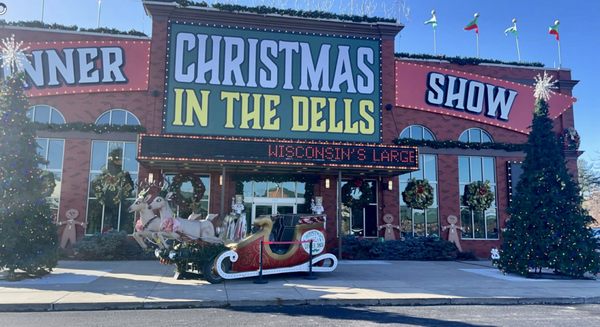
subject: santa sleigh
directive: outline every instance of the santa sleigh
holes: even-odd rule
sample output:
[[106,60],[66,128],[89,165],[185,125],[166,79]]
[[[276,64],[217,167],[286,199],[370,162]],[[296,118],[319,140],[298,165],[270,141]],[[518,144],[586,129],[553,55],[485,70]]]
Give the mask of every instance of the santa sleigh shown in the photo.
[[254,225],[258,230],[236,243],[224,244],[207,243],[201,240],[179,242],[171,249],[157,250],[156,254],[163,263],[175,264],[177,271],[177,276],[200,276],[212,283],[218,283],[226,279],[234,279],[295,272],[332,272],[337,266],[337,258],[332,254],[326,253],[325,220],[324,215],[302,215],[294,214],[287,215],[263,216],[255,220]]

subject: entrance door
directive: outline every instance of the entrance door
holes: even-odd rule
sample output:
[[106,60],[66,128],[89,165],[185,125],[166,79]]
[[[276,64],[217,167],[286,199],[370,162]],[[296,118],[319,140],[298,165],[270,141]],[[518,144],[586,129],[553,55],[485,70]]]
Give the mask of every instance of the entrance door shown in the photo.
[[262,201],[256,201],[256,198],[255,201],[252,205],[252,222],[258,217],[262,215],[287,214],[293,214],[297,212],[297,204],[290,201],[282,201],[285,199],[266,199]]

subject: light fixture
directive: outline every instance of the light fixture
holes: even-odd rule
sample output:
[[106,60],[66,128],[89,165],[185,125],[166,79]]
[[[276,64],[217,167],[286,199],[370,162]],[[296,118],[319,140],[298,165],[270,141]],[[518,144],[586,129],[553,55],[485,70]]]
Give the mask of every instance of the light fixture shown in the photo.
[[219,185],[222,186],[223,184],[223,176],[221,175],[219,175]]
[[148,176],[148,181],[150,184],[153,183],[154,179],[153,173],[149,173]]
[[393,179],[389,179],[388,181],[387,188],[390,192],[391,191],[393,190]]
[[328,189],[330,188],[330,180],[331,179],[327,178],[325,180],[325,188]]

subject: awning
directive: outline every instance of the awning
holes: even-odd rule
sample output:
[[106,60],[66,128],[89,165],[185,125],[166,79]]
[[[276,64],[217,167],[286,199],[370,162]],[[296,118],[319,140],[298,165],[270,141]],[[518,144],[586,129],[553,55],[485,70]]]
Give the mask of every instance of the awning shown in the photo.
[[230,171],[285,172],[298,172],[327,173],[327,171],[343,171],[347,174],[360,174],[393,176],[419,169],[417,147],[411,146],[312,141],[230,137],[156,134],[140,134],[138,142],[138,159],[142,164],[152,168],[167,169],[199,169],[207,171],[219,169],[226,165]]

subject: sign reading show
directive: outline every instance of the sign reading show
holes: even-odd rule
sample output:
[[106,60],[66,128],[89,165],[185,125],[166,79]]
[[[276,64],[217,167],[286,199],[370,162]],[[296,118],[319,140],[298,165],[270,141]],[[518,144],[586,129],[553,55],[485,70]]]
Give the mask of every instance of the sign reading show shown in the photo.
[[[458,117],[508,129],[524,133],[529,133],[535,100],[533,87],[513,82],[470,73],[403,61],[396,61],[396,106],[409,109],[420,110]],[[548,103],[550,117],[554,119],[571,107],[575,99],[570,96],[554,92]]]
[[[150,47],[150,41],[142,40],[111,40],[109,41],[71,41],[33,42],[23,43],[28,50],[18,58],[25,76],[25,91],[28,96],[39,96],[81,93],[136,91],[148,90],[148,78]],[[5,65],[0,74],[6,76],[12,73],[9,66]]]
[[416,147],[388,145],[359,145],[355,143],[326,142],[318,141],[284,141],[270,140],[266,143],[264,139],[252,138],[242,138],[203,136],[163,135],[140,135],[138,159],[154,161],[176,161],[236,164],[257,165],[288,165],[306,167],[367,168],[371,169],[400,170],[418,170],[418,152]]
[[380,142],[380,40],[375,38],[341,37],[290,32],[208,26],[171,22],[169,26],[167,83],[163,131],[168,133],[210,135],[373,142]]

